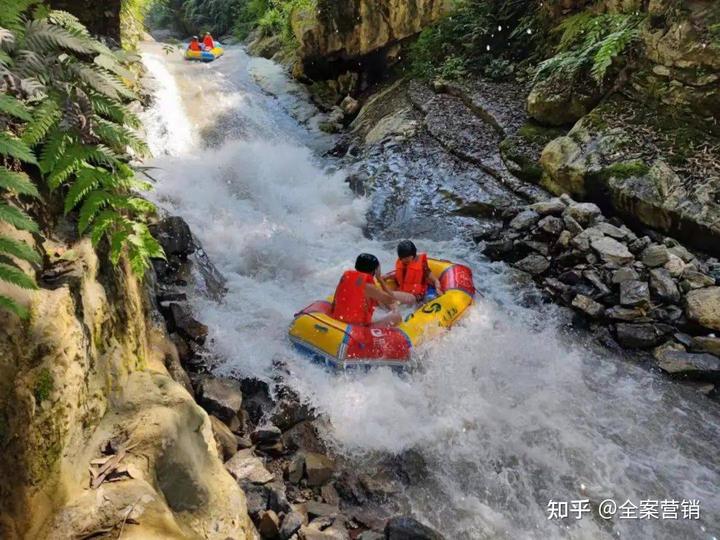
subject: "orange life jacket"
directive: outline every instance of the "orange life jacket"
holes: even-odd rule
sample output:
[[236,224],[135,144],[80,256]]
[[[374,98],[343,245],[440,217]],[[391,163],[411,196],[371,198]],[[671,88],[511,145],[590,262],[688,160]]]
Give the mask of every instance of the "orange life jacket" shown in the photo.
[[209,49],[213,49],[214,47],[214,42],[212,37],[210,36],[205,36],[203,40],[204,45]]
[[416,256],[414,260],[407,264],[403,263],[399,258],[396,262],[395,271],[395,277],[400,291],[410,293],[416,296],[423,296],[427,293],[428,284],[426,279],[427,257],[427,253],[421,253]]
[[374,284],[374,279],[372,275],[348,269],[343,275],[336,289],[330,316],[349,324],[370,325],[374,311],[377,305],[376,301],[367,297],[365,293],[365,284]]
[[201,47],[198,41],[192,40],[189,45],[189,49],[192,51],[201,51]]

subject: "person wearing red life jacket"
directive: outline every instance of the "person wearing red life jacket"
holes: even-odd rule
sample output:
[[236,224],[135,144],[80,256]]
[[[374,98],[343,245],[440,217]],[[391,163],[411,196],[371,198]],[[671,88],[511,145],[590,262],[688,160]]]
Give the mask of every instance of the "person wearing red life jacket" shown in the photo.
[[208,50],[212,50],[215,46],[214,41],[210,33],[209,32],[205,32],[203,40],[203,44],[207,51]]
[[427,261],[427,253],[418,254],[417,249],[413,242],[406,240],[399,243],[397,250],[398,254],[395,269],[395,278],[398,284],[398,292],[412,295],[414,301],[420,302],[429,296],[441,295],[443,291],[438,278],[432,274]]
[[[382,284],[379,261],[374,255],[363,253],[356,258],[355,269],[344,272],[336,289],[330,314],[334,318],[349,324],[365,326],[381,327],[394,326],[402,322],[402,316],[397,310],[398,299],[382,285],[378,286],[376,280]],[[378,305],[390,311],[388,315],[373,322],[373,315]]]
[[199,41],[198,36],[193,36],[188,47],[189,50],[194,51],[202,51],[202,47]]

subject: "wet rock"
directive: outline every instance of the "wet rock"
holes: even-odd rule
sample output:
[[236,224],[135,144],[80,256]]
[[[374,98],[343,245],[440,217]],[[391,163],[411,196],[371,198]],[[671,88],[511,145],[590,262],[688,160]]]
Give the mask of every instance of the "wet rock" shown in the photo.
[[655,268],[650,271],[650,290],[656,297],[663,301],[676,303],[680,301],[681,296],[676,284],[672,278],[668,270],[664,268]]
[[340,107],[345,115],[349,117],[354,117],[359,112],[360,108],[359,102],[350,96],[346,96],[341,102]]
[[304,522],[304,518],[302,514],[296,511],[292,511],[284,517],[279,533],[280,540],[289,540],[300,528]]
[[548,259],[540,255],[531,254],[514,264],[515,267],[532,275],[540,275],[546,272],[550,266],[550,263]]
[[651,239],[645,235],[644,237],[636,239],[628,244],[628,249],[635,255],[637,255],[644,251],[651,243]]
[[264,539],[274,540],[280,537],[280,520],[277,514],[273,510],[268,510],[262,514],[258,524],[258,530],[263,538]]
[[549,248],[546,243],[530,240],[523,240],[518,242],[519,245],[529,250],[534,251],[542,255],[547,257],[549,253]]
[[290,505],[286,495],[286,489],[284,483],[280,480],[276,480],[270,483],[262,485],[267,488],[268,500],[268,508],[273,510],[279,514],[285,514],[293,510]]
[[251,449],[238,451],[225,465],[225,467],[235,479],[239,482],[247,481],[253,484],[265,484],[272,481],[275,477],[271,472],[267,470],[262,461],[254,455]]
[[154,225],[150,226],[151,233],[160,244],[165,252],[166,256],[176,255],[184,258],[191,254],[195,251],[192,234],[190,228],[183,218],[178,216],[172,216],[162,220]]
[[630,231],[622,229],[611,224],[607,222],[601,222],[593,227],[600,231],[605,235],[608,236],[620,241],[626,240],[628,236]]
[[499,240],[486,242],[483,252],[487,257],[494,261],[504,260],[514,251],[514,244],[512,240],[506,239],[501,239]]
[[625,245],[609,237],[604,237],[591,242],[591,246],[606,263],[613,263],[621,266],[629,263],[634,260],[634,256],[630,252]]
[[240,484],[245,496],[248,513],[256,523],[260,518],[262,513],[267,509],[269,491],[266,485],[259,485],[248,482],[244,482]]
[[592,269],[583,271],[583,277],[590,283],[591,283],[601,297],[607,295],[612,291],[608,288],[605,284],[600,276],[596,270]]
[[334,506],[338,506],[340,502],[340,498],[338,492],[332,484],[326,484],[320,489],[321,496],[326,503]]
[[589,228],[576,235],[570,242],[571,246],[582,251],[588,251],[590,248],[592,242],[604,238],[603,233],[593,228]]
[[213,414],[227,424],[238,414],[242,407],[242,395],[236,382],[228,379],[224,379],[208,377],[201,380],[198,386],[198,398],[201,405],[209,412]]
[[594,319],[602,317],[605,309],[603,305],[584,295],[578,293],[572,302],[572,306]]
[[572,203],[565,211],[565,215],[569,216],[582,226],[585,227],[592,225],[602,217],[602,212],[598,206],[592,203]]
[[720,357],[720,338],[712,336],[697,336],[692,339],[691,347],[694,351],[701,352],[706,352],[714,355]]
[[686,293],[690,291],[690,290],[699,289],[712,286],[715,284],[715,279],[698,271],[685,269],[683,273],[682,280],[680,284],[681,289]]
[[565,214],[563,216],[563,220],[565,227],[572,235],[576,235],[582,232],[583,228],[574,218],[570,216]]
[[384,535],[380,533],[373,531],[364,531],[364,532],[360,534],[357,538],[357,540],[384,540]]
[[265,425],[267,426],[258,427],[251,435],[251,440],[255,445],[262,446],[271,446],[280,441],[282,434],[281,430],[277,427],[273,425]]
[[633,281],[638,280],[639,276],[637,272],[633,269],[629,267],[623,267],[613,272],[612,279],[612,284],[619,284],[625,281]]
[[319,436],[316,428],[313,422],[307,421],[303,421],[285,432],[282,436],[282,441],[285,447],[290,451],[294,451],[301,449],[307,451],[321,453],[325,452],[325,447]]
[[422,524],[413,518],[407,517],[396,517],[389,520],[384,530],[385,540],[444,540],[444,537],[429,527]]
[[330,480],[335,470],[335,465],[333,461],[323,454],[309,452],[305,454],[305,469],[307,480],[309,486],[321,486]]
[[176,331],[184,337],[201,345],[205,343],[206,338],[208,334],[208,327],[194,319],[190,311],[189,307],[176,303],[170,303],[168,307],[170,315],[169,325],[172,330]]
[[312,409],[309,405],[302,403],[295,397],[285,396],[277,404],[273,413],[270,419],[273,424],[278,427],[281,431],[285,431],[304,421],[314,419],[314,414]]
[[686,265],[681,258],[669,252],[669,259],[667,263],[665,263],[664,267],[669,273],[673,278],[679,278],[683,275]]
[[538,222],[540,218],[540,214],[532,210],[524,210],[515,216],[508,225],[513,229],[519,231],[526,230],[532,227]]
[[681,245],[677,244],[672,246],[668,246],[668,250],[671,254],[675,255],[681,259],[684,263],[689,263],[695,260],[695,256],[691,252]]
[[555,259],[559,266],[566,268],[573,267],[578,264],[585,262],[585,255],[582,251],[576,250],[572,250],[564,252],[558,256]]
[[634,280],[620,282],[620,305],[627,307],[636,307],[634,306],[647,307],[650,303],[650,297],[648,285],[646,282]]
[[304,505],[306,511],[311,520],[312,519],[318,517],[325,517],[334,516],[338,514],[339,510],[337,506],[335,506],[315,501],[307,501]]
[[615,306],[604,311],[607,318],[611,319],[629,322],[650,322],[650,319],[646,315],[645,311],[639,308],[627,308],[619,306]]
[[209,416],[215,441],[220,455],[223,461],[226,461],[232,457],[237,452],[238,444],[235,436],[226,424],[213,415]]
[[720,287],[715,286],[691,291],[686,295],[686,315],[688,319],[712,330],[720,330]]
[[558,237],[556,244],[560,249],[564,249],[568,247],[573,237],[572,233],[567,230],[563,230]]
[[662,338],[663,334],[656,325],[650,324],[640,324],[618,323],[616,329],[617,337],[617,341],[624,347],[632,349],[645,349],[650,348],[658,344]]
[[537,213],[541,216],[559,216],[564,212],[567,206],[560,198],[552,198],[546,201],[541,201],[533,204],[528,207],[531,210]]
[[670,375],[696,381],[701,381],[715,383],[720,383],[720,358],[710,354],[704,353],[688,353],[683,351],[664,349],[656,352],[655,356],[658,367],[662,370]]
[[563,230],[564,225],[563,220],[559,218],[554,216],[547,216],[539,221],[538,225],[539,229],[550,235],[555,236],[559,235]]
[[582,274],[578,270],[572,269],[564,272],[559,275],[558,278],[560,281],[568,285],[577,285],[582,279]]
[[293,457],[291,461],[287,464],[287,480],[294,484],[299,484],[302,479],[304,475],[305,460],[305,456],[301,453]]
[[642,252],[641,261],[650,268],[654,268],[662,266],[669,261],[669,253],[666,246],[654,244],[648,247]]

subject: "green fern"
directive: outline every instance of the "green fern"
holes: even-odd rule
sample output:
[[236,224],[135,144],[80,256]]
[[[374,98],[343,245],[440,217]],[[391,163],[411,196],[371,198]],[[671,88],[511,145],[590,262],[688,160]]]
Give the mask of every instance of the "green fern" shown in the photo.
[[59,107],[55,101],[49,99],[42,102],[33,112],[28,124],[26,125],[21,138],[27,145],[33,146],[44,140],[48,134],[58,123],[62,115]]
[[5,296],[0,294],[0,309],[15,313],[19,318],[24,319],[29,318],[29,311],[24,307],[18,304],[13,300]]
[[90,224],[98,213],[101,210],[111,202],[112,195],[105,191],[97,190],[98,191],[93,191],[86,197],[80,210],[79,217],[78,228],[81,234],[85,232]]
[[4,203],[0,203],[0,221],[3,221],[18,229],[25,230],[32,232],[39,232],[39,229],[36,223],[26,214],[20,210],[14,207]]
[[0,254],[3,253],[9,254],[19,259],[33,263],[39,264],[41,261],[39,254],[26,243],[24,242],[13,239],[6,236],[0,236]]
[[13,266],[4,263],[0,263],[0,279],[22,288],[31,290],[35,290],[38,288],[33,278],[29,276],[21,270]]
[[112,184],[112,177],[110,173],[103,169],[91,166],[85,166],[77,173],[75,181],[70,188],[65,198],[64,211],[66,215],[80,203],[89,193],[100,185],[104,181],[106,185]]
[[33,50],[41,52],[55,51],[64,49],[81,54],[89,54],[93,52],[93,47],[89,44],[88,39],[77,35],[60,26],[53,24],[47,20],[43,19],[28,21],[24,36],[26,45]]
[[37,164],[36,159],[28,145],[21,140],[13,136],[6,132],[0,132],[0,155],[8,156],[27,163]]
[[4,114],[22,120],[28,121],[32,120],[32,116],[26,106],[18,99],[8,95],[0,94],[0,115]]
[[38,198],[39,194],[36,187],[25,173],[21,172],[14,172],[4,167],[0,166],[0,187],[14,192],[18,194],[27,195]]

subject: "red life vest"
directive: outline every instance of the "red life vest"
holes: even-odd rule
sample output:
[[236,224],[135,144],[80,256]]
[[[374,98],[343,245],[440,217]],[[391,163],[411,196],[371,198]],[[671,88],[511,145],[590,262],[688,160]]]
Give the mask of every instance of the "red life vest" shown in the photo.
[[396,262],[395,271],[395,277],[400,291],[409,293],[419,297],[425,295],[427,291],[428,285],[426,278],[427,260],[427,253],[421,253],[416,256],[414,260],[407,264],[403,263],[399,258]]
[[198,41],[192,40],[189,45],[189,49],[192,51],[201,51],[201,49],[200,45]]
[[374,284],[374,279],[372,275],[348,269],[343,275],[336,289],[330,316],[349,324],[370,325],[377,302],[365,296],[365,284]]
[[203,42],[206,48],[210,49],[210,50],[214,48],[214,42],[212,37],[210,36],[205,36]]

